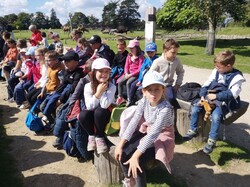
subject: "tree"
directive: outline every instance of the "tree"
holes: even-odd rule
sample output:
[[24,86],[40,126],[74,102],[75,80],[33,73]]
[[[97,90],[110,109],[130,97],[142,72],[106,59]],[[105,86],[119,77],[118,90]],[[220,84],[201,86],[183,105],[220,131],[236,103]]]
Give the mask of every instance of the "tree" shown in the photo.
[[75,12],[71,19],[72,24],[72,28],[78,28],[79,25],[83,25],[83,26],[88,24],[89,22],[88,18],[81,12]]
[[62,25],[57,17],[55,10],[53,8],[51,9],[50,22],[50,28],[54,29],[59,28],[61,28]]
[[49,28],[49,24],[48,26],[49,21],[47,17],[45,17],[45,15],[41,12],[36,12],[33,17],[32,19],[32,23],[36,25],[38,29],[39,28],[43,28],[44,29]]
[[119,25],[125,26],[126,27],[131,30],[132,29],[136,28],[136,24],[141,16],[139,12],[138,13],[139,5],[134,1],[136,0],[123,0],[120,5],[118,12],[118,17]]
[[118,26],[117,23],[117,19],[118,17],[117,12],[118,2],[120,1],[112,1],[110,2],[106,5],[104,6],[102,16],[102,23],[104,27],[116,28]]
[[237,21],[244,19],[244,14],[246,13],[244,5],[245,5],[246,1],[247,0],[193,0],[194,6],[201,9],[204,15],[207,18],[209,27],[208,31],[208,35],[206,48],[206,52],[209,56],[214,54],[215,42],[215,35],[218,24],[224,14],[227,13]]
[[31,23],[31,19],[33,15],[31,13],[31,15],[24,12],[22,12],[17,15],[17,19],[14,23],[14,25],[17,29],[21,30],[25,30],[28,29],[28,28]]
[[200,10],[195,7],[191,4],[191,0],[177,0],[179,1],[173,0],[169,0],[164,3],[163,8],[158,11],[157,12],[157,25],[168,30],[169,31],[174,31],[182,29],[193,28],[200,28],[202,24],[202,23],[206,22]]
[[98,27],[99,23],[99,19],[92,15],[91,16],[87,16],[87,17],[89,21],[89,22],[88,26],[94,28],[94,27]]

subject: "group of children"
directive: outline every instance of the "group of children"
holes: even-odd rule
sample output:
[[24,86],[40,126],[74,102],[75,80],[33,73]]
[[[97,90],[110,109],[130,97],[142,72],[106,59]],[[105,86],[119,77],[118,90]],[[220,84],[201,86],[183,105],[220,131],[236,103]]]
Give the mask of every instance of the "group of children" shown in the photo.
[[[25,45],[15,48],[11,39],[6,40],[10,50],[2,61],[2,68],[8,84],[9,101],[15,101],[20,108],[28,108],[34,104],[38,98],[42,101],[38,110],[42,113],[41,118],[48,129],[55,123],[54,133],[57,138],[53,144],[54,148],[62,146],[63,140],[63,132],[70,127],[78,127],[85,131],[88,137],[83,147],[89,152],[96,150],[98,154],[105,153],[108,149],[104,131],[109,120],[114,104],[119,105],[127,98],[126,106],[137,105],[133,117],[127,125],[126,129],[120,138],[120,142],[115,149],[115,158],[121,165],[125,178],[123,182],[125,186],[146,186],[145,165],[146,161],[156,158],[162,162],[170,172],[169,163],[173,157],[174,149],[174,108],[176,104],[175,94],[182,83],[184,75],[184,68],[177,56],[180,45],[173,39],[169,39],[164,42],[162,55],[158,58],[157,53],[157,45],[153,42],[146,44],[146,49],[142,52],[139,40],[130,40],[128,46],[123,39],[117,39],[117,54],[113,54],[108,46],[102,43],[100,36],[94,35],[88,40],[78,37],[76,49],[70,49],[64,54],[60,54],[54,49],[49,51],[45,48],[31,47],[27,50]],[[198,135],[198,115],[202,109],[200,102],[206,100],[215,104],[211,119],[211,128],[208,141],[204,147],[203,151],[208,154],[212,152],[218,137],[219,126],[224,115],[224,105],[229,105],[230,111],[240,107],[239,96],[242,84],[245,80],[241,72],[234,69],[235,55],[231,52],[226,50],[215,56],[214,61],[215,67],[208,79],[204,84],[200,92],[201,99],[192,107],[190,128],[183,140],[189,140]],[[57,124],[56,108],[60,105],[71,106],[79,100],[80,110],[73,121],[61,124]],[[123,90],[125,85],[126,94]]]

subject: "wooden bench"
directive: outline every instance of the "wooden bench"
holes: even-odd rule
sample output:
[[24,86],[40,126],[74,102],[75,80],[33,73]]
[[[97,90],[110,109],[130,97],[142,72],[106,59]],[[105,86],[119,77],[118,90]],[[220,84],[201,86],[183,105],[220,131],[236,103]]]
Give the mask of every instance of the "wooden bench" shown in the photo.
[[[190,102],[186,102],[178,99],[177,100],[181,108],[176,110],[176,128],[178,132],[181,136],[184,136],[187,132],[190,126],[190,110],[191,104]],[[209,121],[205,122],[203,119],[204,113],[199,115],[198,128],[199,135],[191,141],[194,141],[199,142],[206,141],[208,138],[208,136],[210,129],[211,122]],[[246,112],[249,105],[249,103],[245,101],[241,101],[241,108],[240,108],[234,113],[229,118],[222,122],[223,125],[229,125],[231,124],[244,114]]]

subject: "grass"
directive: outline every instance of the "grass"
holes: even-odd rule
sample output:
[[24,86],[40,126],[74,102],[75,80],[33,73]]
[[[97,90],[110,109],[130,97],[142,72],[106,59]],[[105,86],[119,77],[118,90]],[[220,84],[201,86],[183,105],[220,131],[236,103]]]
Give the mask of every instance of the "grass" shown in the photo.
[[[213,69],[213,55],[209,56],[205,53],[206,42],[206,38],[198,38],[196,39],[177,39],[181,45],[178,56],[181,60],[183,64],[195,67],[200,68]],[[235,67],[240,70],[244,73],[250,73],[250,39],[237,39],[227,40],[217,39],[216,43],[215,54],[219,52],[226,49],[232,50],[236,55],[236,60]],[[85,32],[83,36],[86,38],[90,38],[94,34],[100,35],[103,40],[107,44],[115,51],[117,51],[116,48],[115,36],[107,34],[102,34],[100,30],[92,30],[89,32]],[[250,27],[229,27],[218,30],[218,34],[233,35],[249,35],[250,31]],[[65,33],[60,29],[52,31],[59,33],[60,37],[66,47],[67,46],[73,47],[76,45],[75,42],[70,39],[68,33]],[[172,33],[166,33],[162,30],[158,30],[155,32],[159,35],[166,37],[170,34],[184,34],[182,33],[191,34],[203,34],[207,31],[184,30]],[[15,38],[29,38],[31,34],[30,31],[15,31]],[[132,33],[128,32],[127,36],[134,38],[137,36],[144,36],[144,31],[135,31]],[[158,54],[162,54],[162,49],[163,39],[155,40],[158,47]],[[141,39],[141,47],[145,46],[145,41]],[[48,33],[48,30],[43,30],[47,33]],[[49,43],[53,42],[49,39]]]
[[[16,167],[16,163],[13,157],[11,157],[8,151],[9,151],[9,146],[11,142],[10,138],[7,137],[5,129],[3,125],[0,125],[0,174],[1,172],[0,179],[0,186],[3,187],[19,187],[23,186],[22,182],[18,174]],[[0,110],[0,118],[2,117],[2,113]]]
[[211,160],[217,165],[224,169],[225,169],[229,166],[231,161],[236,159],[239,160],[246,162],[250,162],[250,151],[249,151],[245,149],[228,142],[222,141],[217,141],[216,146],[216,147],[212,153],[210,155]]

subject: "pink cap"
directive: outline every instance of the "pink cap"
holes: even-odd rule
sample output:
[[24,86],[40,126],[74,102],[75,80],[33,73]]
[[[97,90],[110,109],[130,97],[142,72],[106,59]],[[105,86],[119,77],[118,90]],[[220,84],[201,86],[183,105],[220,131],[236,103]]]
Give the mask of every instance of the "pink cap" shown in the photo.
[[105,68],[111,69],[110,64],[106,59],[102,58],[98,58],[94,60],[92,64],[92,70],[97,69],[97,70]]
[[139,46],[140,44],[138,40],[130,40],[128,46],[126,47],[130,48],[134,48],[135,46]]

